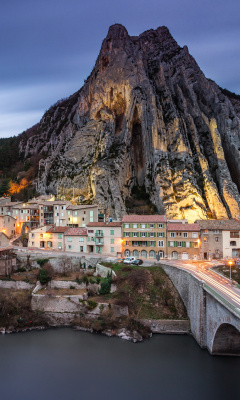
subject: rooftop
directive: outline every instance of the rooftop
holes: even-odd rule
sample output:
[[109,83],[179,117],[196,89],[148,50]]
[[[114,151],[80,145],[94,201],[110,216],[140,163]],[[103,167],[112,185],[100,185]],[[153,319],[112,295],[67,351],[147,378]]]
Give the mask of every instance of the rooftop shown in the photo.
[[159,223],[166,222],[166,216],[164,215],[124,215],[122,218],[122,222],[133,223]]
[[196,221],[199,225],[201,230],[202,229],[207,230],[239,230],[240,232],[240,221],[234,220],[198,220]]
[[178,223],[168,223],[168,231],[181,231],[185,232],[190,231],[199,231],[200,229],[199,225],[198,223],[188,224],[184,223],[186,224]]
[[69,229],[68,227],[60,226],[54,226],[50,228],[46,233],[64,233]]
[[87,236],[87,229],[85,228],[70,228],[66,231],[65,236]]
[[70,210],[86,209],[91,208],[98,208],[98,206],[96,205],[72,205],[72,204],[68,206],[67,209]]
[[108,222],[110,223],[106,222],[91,222],[87,224],[87,227],[121,227],[121,222]]

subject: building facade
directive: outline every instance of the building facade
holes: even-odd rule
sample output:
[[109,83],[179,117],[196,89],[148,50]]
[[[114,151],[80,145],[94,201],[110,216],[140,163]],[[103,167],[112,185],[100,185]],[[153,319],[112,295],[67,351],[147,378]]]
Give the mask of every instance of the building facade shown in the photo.
[[166,227],[167,229],[166,219],[165,215],[125,215],[122,219],[123,241],[123,257],[133,256],[137,258],[149,259],[155,259],[158,254],[161,259],[165,258],[167,254],[166,239]]
[[87,253],[100,254],[110,255],[114,257],[120,257],[122,254],[122,226],[121,222],[92,222],[87,224],[87,236],[88,234],[87,243]]
[[167,232],[168,254],[168,258],[175,259],[185,260],[194,259],[198,259],[200,256],[200,226],[196,223],[192,224],[184,223],[177,223],[169,222],[167,225]]
[[98,222],[98,206],[96,205],[69,205],[67,208],[67,226],[74,228],[81,227],[86,227],[88,223],[93,222]]
[[79,253],[86,253],[87,245],[87,229],[85,228],[68,228],[66,232],[64,234],[64,247],[66,251],[74,252]]
[[0,215],[0,232],[3,232],[9,238],[11,238],[15,236],[16,232],[16,219],[9,215]]

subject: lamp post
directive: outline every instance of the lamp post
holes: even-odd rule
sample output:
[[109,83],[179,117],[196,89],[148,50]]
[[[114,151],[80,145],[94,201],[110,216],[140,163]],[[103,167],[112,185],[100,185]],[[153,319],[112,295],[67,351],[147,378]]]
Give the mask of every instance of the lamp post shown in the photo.
[[230,283],[232,283],[231,276],[231,269],[232,261],[229,261],[230,273]]

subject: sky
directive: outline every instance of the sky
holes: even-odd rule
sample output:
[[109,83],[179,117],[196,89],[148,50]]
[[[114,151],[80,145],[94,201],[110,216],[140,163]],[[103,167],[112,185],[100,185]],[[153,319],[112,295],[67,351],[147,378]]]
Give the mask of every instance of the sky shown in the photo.
[[29,128],[40,120],[45,111],[59,99],[67,97],[79,89],[95,64],[103,40],[107,34],[109,26],[116,23],[124,25],[130,35],[137,35],[149,29],[165,25],[180,46],[186,45],[207,77],[213,79],[218,85],[240,95],[240,0],[234,0],[110,0],[43,0],[39,1],[29,0],[0,0],[1,9],[0,14],[0,138],[16,135]]

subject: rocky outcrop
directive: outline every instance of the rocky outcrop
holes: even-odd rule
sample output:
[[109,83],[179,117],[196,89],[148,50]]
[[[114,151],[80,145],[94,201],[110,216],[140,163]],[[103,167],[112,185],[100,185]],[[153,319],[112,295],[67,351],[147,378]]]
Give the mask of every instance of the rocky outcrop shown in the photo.
[[191,222],[197,219],[211,218],[234,218],[239,215],[240,163],[240,100],[225,95],[214,82],[206,78],[185,46],[181,48],[173,38],[166,26],[147,31],[136,37],[131,37],[123,26],[117,24],[110,27],[108,34],[103,43],[95,67],[82,88],[68,99],[61,101],[46,112],[41,121],[35,134],[19,146],[26,159],[35,153],[42,153],[38,179],[38,189],[41,193],[52,192],[67,196],[77,196],[84,203],[97,202],[102,210],[116,217],[121,217],[126,211],[126,198],[130,198],[135,187],[144,188],[160,213],[166,212],[169,218],[186,218]]

